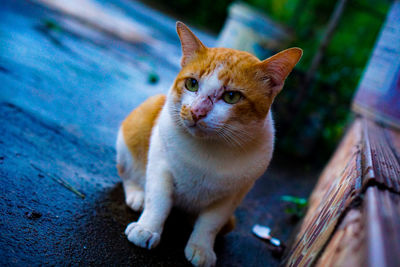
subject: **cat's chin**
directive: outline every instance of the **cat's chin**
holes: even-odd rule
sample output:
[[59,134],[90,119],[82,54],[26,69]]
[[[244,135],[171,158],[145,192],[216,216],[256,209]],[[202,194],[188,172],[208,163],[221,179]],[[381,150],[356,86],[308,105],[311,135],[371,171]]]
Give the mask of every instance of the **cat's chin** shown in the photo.
[[187,132],[194,137],[198,138],[202,138],[207,139],[205,138],[210,138],[210,133],[209,133],[197,125],[193,125],[195,126],[184,126]]
[[197,124],[198,125],[185,125],[183,126],[188,134],[196,138],[205,139],[215,139],[215,134],[211,129],[203,127],[202,126]]

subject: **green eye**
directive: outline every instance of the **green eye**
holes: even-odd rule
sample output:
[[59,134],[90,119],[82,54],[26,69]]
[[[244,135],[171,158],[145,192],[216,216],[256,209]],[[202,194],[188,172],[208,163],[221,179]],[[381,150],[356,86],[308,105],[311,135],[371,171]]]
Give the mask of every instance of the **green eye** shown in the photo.
[[185,85],[186,89],[192,92],[194,92],[198,91],[198,86],[199,88],[198,81],[196,79],[192,78],[187,78],[185,82]]
[[230,104],[234,104],[238,102],[242,97],[242,94],[240,92],[234,91],[227,91],[222,95],[222,99],[227,103]]

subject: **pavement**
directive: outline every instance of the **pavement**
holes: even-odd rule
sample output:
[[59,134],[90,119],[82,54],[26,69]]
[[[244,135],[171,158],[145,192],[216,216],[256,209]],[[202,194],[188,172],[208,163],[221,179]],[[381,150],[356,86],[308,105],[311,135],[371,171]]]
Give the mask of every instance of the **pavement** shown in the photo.
[[[183,253],[191,228],[179,211],[174,211],[167,222],[160,246],[152,251],[141,249],[128,242],[123,232],[127,224],[137,219],[139,214],[132,211],[125,205],[121,182],[116,172],[114,145],[119,124],[130,111],[149,96],[167,91],[179,69],[180,46],[175,31],[175,20],[136,1],[119,0],[111,1],[96,1],[102,10],[118,19],[122,17],[137,29],[138,36],[151,36],[150,42],[132,42],[79,18],[35,1],[23,1],[3,0],[0,9],[0,213],[0,266],[72,265],[172,266],[189,266]],[[218,238],[215,247],[219,266],[279,266],[279,258],[274,257],[267,245],[250,234],[251,227],[256,223],[270,226],[274,236],[284,241],[288,239],[296,225],[284,212],[284,205],[280,199],[282,195],[309,196],[317,177],[315,171],[307,171],[292,162],[274,160],[271,167],[260,179],[236,212],[237,228],[226,236]],[[206,45],[213,46],[215,37],[194,29]]]

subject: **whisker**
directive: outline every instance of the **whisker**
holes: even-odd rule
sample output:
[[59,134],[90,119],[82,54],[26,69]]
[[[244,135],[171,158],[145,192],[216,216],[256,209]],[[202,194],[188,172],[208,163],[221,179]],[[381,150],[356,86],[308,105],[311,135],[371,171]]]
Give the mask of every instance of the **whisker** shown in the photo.
[[245,151],[244,144],[244,142],[242,142],[241,138],[238,137],[235,132],[230,129],[227,128],[223,126],[220,129],[219,133],[224,136],[230,142],[238,147],[242,150]]
[[[229,145],[235,146],[244,151],[246,151],[245,147],[245,143],[254,141],[255,139],[253,135],[247,131],[233,125],[222,123],[217,123],[208,123],[208,127],[214,129],[217,136],[221,137],[222,140]],[[180,110],[175,107],[170,107],[170,112],[173,122],[180,126],[188,133],[188,129],[184,125],[180,117]],[[207,138],[210,139],[212,138]]]

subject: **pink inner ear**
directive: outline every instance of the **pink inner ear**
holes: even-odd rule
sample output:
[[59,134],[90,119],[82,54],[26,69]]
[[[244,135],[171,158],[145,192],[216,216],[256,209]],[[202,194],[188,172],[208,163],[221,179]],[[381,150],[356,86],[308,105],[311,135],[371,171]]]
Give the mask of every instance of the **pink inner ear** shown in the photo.
[[182,48],[182,54],[183,52],[181,63],[182,66],[186,65],[195,55],[197,53],[204,49],[205,49],[205,47],[202,43],[186,25],[181,22],[177,22],[177,29],[178,35],[180,39]]
[[289,74],[291,72],[292,68],[289,67],[289,62],[284,62],[284,58],[279,60],[275,61],[269,63],[266,67],[265,71],[268,76],[271,80],[269,82],[271,86],[282,85]]
[[268,78],[261,78],[265,80],[269,79],[269,86],[278,90],[280,90],[281,86],[283,85],[286,78],[290,73],[299,60],[302,54],[302,50],[298,48],[292,48],[283,51],[259,63],[259,67],[263,73],[263,77],[264,76]]

